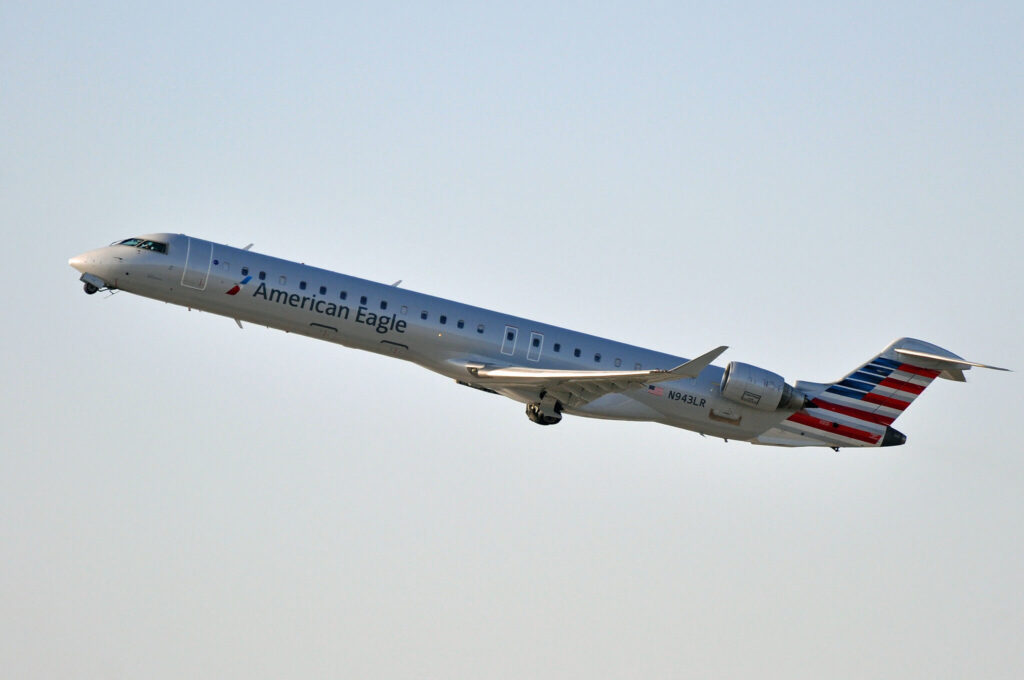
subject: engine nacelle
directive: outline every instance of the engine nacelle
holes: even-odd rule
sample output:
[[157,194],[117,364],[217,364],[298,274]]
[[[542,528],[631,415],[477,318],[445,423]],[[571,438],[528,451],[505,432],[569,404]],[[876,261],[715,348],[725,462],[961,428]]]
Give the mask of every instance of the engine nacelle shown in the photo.
[[778,409],[798,410],[806,404],[806,397],[785,382],[780,375],[752,365],[734,361],[729,363],[723,375],[720,387],[722,395],[727,399],[752,408],[764,411],[773,411]]

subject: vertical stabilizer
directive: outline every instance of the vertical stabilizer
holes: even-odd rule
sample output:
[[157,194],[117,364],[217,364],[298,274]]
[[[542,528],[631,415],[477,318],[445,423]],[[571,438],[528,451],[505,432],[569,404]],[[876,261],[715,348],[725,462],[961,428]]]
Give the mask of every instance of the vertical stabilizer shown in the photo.
[[795,413],[777,427],[776,439],[782,435],[799,445],[822,443],[835,447],[893,446],[905,443],[906,437],[890,426],[925,390],[938,377],[963,382],[963,372],[973,366],[995,368],[969,361],[930,343],[911,338],[900,338],[892,343],[876,356],[837,382],[825,384],[798,383],[797,387],[812,397],[808,406]]

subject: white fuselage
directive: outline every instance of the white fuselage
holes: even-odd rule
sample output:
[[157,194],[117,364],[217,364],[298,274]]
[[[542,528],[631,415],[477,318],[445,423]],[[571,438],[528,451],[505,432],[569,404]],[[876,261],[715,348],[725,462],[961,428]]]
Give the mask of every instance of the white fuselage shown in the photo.
[[[491,389],[467,373],[467,364],[532,367],[539,369],[598,370],[669,369],[686,361],[679,357],[506,314],[183,235],[157,234],[145,236],[168,244],[164,253],[126,245],[112,245],[73,258],[70,264],[100,285],[248,322],[411,361],[469,386]],[[782,422],[790,413],[758,411],[722,397],[720,387],[723,368],[708,365],[696,378],[677,380],[605,395],[578,407],[565,407],[565,413],[605,419],[652,421],[728,439],[752,440]],[[505,386],[491,390],[527,404],[542,398],[536,389]]]

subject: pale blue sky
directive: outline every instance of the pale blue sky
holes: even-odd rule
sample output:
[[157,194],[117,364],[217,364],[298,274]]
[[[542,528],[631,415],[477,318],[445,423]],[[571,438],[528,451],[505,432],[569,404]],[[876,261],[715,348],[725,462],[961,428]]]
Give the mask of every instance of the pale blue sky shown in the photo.
[[882,451],[793,451],[722,442],[659,426],[569,419],[553,429],[529,424],[518,404],[462,388],[411,365],[133,297],[84,297],[68,256],[139,232],[180,231],[407,287],[688,356],[728,343],[726,358],[756,363],[793,379],[833,380],[901,335],[917,336],[976,360],[1023,369],[1024,10],[1020,4],[650,4],[390,5],[11,3],[0,6],[0,219],[7,237],[0,409],[0,675],[7,677],[512,677],[1019,678],[1024,672],[1024,450],[1018,434],[1020,374],[970,372],[968,385],[939,382],[897,423],[910,443]]

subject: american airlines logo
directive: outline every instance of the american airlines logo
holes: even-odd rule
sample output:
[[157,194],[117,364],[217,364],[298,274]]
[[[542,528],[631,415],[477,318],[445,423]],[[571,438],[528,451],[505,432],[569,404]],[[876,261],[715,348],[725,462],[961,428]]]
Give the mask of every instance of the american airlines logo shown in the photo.
[[236,284],[229,290],[225,294],[234,296],[240,291],[242,286],[246,285],[251,279],[251,275],[241,280],[238,284]]

